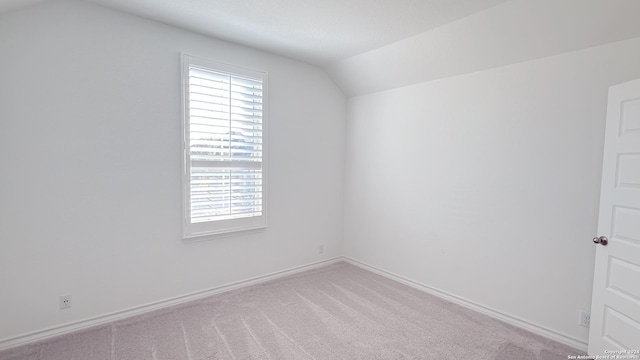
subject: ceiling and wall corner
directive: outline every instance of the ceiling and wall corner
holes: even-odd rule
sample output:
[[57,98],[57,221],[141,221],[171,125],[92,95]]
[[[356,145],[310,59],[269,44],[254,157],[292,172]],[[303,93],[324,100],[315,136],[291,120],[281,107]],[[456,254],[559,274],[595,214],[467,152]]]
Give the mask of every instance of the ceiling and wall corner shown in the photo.
[[[219,39],[258,49],[322,67],[349,97],[531,60],[632,38],[640,36],[640,22],[636,21],[636,14],[640,13],[640,2],[633,0],[382,0],[373,2],[365,0],[268,0],[233,1],[229,0],[82,0]],[[26,6],[59,0],[0,0],[0,14]]]
[[321,66],[325,66],[340,60],[402,39],[437,27],[499,4],[509,0],[347,0],[246,0],[242,1],[224,0],[163,1],[151,0],[86,0],[102,5],[228,41],[275,53]]
[[349,97],[498,67],[537,59],[633,38],[640,36],[640,22],[636,20],[640,11],[640,1],[630,0],[562,0],[514,0],[437,28],[337,62],[327,68],[332,77]]

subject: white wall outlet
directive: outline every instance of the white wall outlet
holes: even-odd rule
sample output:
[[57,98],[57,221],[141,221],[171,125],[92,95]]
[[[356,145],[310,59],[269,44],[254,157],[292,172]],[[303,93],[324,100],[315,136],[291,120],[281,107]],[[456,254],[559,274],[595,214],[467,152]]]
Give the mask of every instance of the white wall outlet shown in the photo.
[[318,250],[318,254],[323,254],[324,252],[324,244],[320,244],[322,245],[319,245]]
[[590,325],[590,313],[582,310],[580,310],[579,315],[579,319],[578,324],[585,327],[589,327]]
[[59,303],[60,309],[66,309],[71,308],[71,295],[69,294],[65,294],[67,295],[61,295],[59,299]]

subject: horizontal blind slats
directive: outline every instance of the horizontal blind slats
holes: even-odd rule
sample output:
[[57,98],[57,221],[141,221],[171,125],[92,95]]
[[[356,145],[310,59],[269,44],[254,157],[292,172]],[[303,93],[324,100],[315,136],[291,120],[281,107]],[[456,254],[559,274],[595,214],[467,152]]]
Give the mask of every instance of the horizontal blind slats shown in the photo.
[[263,97],[261,80],[238,76],[192,66],[189,70],[189,124],[191,171],[191,222],[199,222],[230,219],[241,217],[262,215],[262,133]]

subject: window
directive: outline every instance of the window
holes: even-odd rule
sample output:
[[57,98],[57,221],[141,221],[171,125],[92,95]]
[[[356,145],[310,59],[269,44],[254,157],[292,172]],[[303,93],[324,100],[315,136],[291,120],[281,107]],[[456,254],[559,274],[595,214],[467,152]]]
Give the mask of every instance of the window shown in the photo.
[[266,226],[265,163],[264,129],[266,88],[266,73],[213,62],[183,54],[184,120],[183,192],[184,208],[183,236],[185,240],[262,228]]

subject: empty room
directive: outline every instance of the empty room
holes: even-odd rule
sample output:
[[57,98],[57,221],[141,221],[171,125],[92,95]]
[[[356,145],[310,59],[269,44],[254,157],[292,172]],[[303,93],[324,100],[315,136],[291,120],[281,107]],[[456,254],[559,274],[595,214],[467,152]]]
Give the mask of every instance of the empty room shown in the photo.
[[0,0],[0,360],[409,359],[640,359],[640,79],[640,0]]

